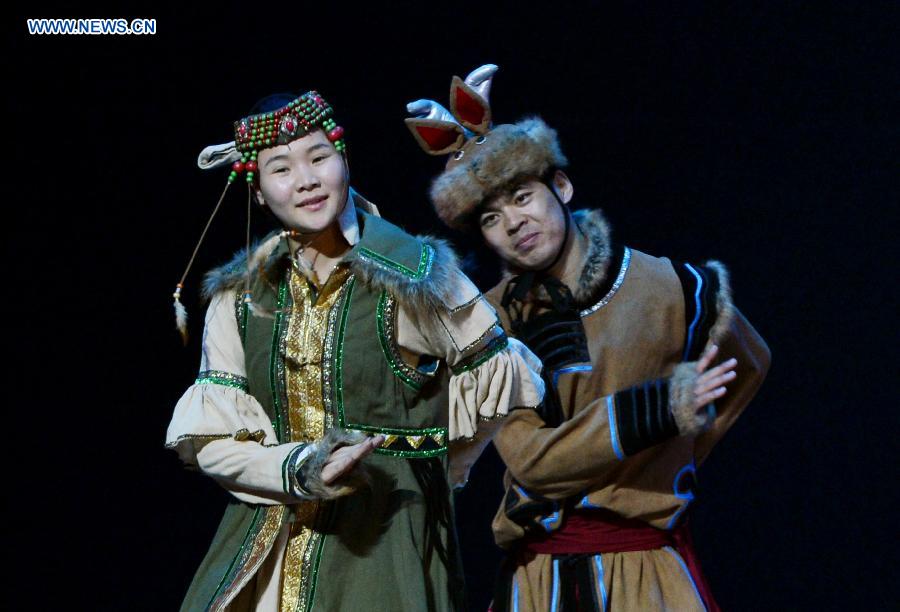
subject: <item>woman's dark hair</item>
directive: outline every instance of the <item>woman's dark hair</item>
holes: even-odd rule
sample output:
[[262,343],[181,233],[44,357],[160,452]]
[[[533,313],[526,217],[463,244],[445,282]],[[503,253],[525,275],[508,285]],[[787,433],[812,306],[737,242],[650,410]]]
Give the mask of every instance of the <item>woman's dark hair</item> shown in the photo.
[[276,110],[285,106],[299,97],[299,95],[288,93],[275,93],[258,100],[249,111],[248,115],[254,115],[268,112]]

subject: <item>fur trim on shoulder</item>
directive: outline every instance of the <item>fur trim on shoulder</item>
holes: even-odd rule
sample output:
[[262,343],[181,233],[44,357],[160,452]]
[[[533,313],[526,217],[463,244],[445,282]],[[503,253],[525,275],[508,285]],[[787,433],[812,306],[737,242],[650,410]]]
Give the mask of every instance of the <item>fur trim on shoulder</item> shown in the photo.
[[734,316],[734,308],[732,298],[732,293],[730,283],[730,276],[726,267],[720,261],[709,260],[704,265],[714,271],[718,278],[718,291],[716,297],[717,318],[710,330],[709,336],[712,341],[717,343],[721,341],[728,331]]
[[573,293],[576,303],[583,304],[593,298],[599,286],[603,284],[609,274],[608,270],[613,253],[611,238],[611,229],[605,217],[600,209],[574,211],[573,216],[575,222],[588,238],[589,244],[584,266],[576,289]]
[[[233,291],[243,289],[247,267],[247,249],[241,249],[225,264],[211,270],[205,275],[202,287],[202,297],[208,300],[217,293],[222,291],[229,290]],[[282,238],[282,234],[276,234],[261,242],[257,242],[250,246],[252,254],[250,265],[253,277],[257,275],[261,266],[265,263],[277,247]]]
[[454,250],[447,241],[431,236],[416,236],[417,240],[430,246],[434,250],[429,270],[420,278],[414,278],[377,263],[367,258],[357,257],[351,265],[355,274],[369,286],[387,291],[403,305],[415,310],[445,306],[451,297],[451,290],[455,283],[454,275],[459,273],[459,262]]
[[694,388],[699,375],[696,371],[696,362],[681,362],[675,369],[669,380],[669,409],[675,421],[680,435],[695,435],[705,430],[711,423],[714,417],[714,410],[697,411],[693,406],[695,399]]
[[303,461],[299,468],[296,478],[300,487],[317,499],[332,499],[352,493],[368,485],[370,478],[364,463],[357,464],[348,475],[329,485],[324,483],[321,477],[322,471],[330,456],[334,451],[342,447],[361,443],[367,436],[361,432],[353,432],[338,428],[334,428],[327,431],[323,439],[315,443],[315,451]]

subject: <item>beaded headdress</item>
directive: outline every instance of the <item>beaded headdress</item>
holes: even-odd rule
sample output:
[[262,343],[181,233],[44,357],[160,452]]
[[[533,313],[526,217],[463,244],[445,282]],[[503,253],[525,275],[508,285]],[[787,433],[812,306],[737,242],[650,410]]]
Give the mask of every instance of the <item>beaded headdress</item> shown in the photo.
[[[258,171],[257,159],[259,150],[289,143],[318,129],[324,130],[327,138],[339,153],[345,153],[344,129],[335,123],[333,109],[317,91],[309,91],[278,109],[248,116],[234,123],[234,141],[205,148],[198,157],[198,166],[202,169],[211,169],[231,164],[231,170],[224,189],[204,228],[181,278],[173,294],[177,328],[187,343],[187,313],[180,299],[185,280],[208,230],[222,203],[229,187],[241,174],[245,174],[248,187],[247,208],[247,267],[243,300],[250,308],[254,308],[250,286],[250,217],[253,187]],[[278,235],[279,240],[294,235],[296,232],[289,230]]]
[[556,132],[539,118],[532,117],[513,124],[491,125],[492,114],[488,98],[493,77],[499,68],[495,65],[486,64],[471,72],[464,80],[457,76],[452,78],[449,111],[434,100],[421,99],[407,105],[407,110],[413,117],[405,119],[406,124],[423,150],[432,155],[450,154],[444,171],[433,181],[430,192],[431,200],[440,219],[449,226],[458,229],[466,229],[468,219],[483,201],[524,177],[543,177],[550,168],[564,168],[568,163],[560,148]]

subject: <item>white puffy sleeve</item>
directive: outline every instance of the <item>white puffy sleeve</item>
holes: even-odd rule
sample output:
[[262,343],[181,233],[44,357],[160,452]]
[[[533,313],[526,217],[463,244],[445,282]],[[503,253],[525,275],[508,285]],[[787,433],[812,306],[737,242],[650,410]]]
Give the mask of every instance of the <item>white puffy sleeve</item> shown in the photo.
[[279,444],[273,426],[263,408],[248,391],[243,349],[236,319],[234,293],[221,292],[213,297],[207,312],[203,339],[200,371],[196,380],[184,393],[176,405],[166,434],[166,446],[175,450],[187,465],[196,467],[213,478],[242,501],[260,504],[275,504],[295,502],[308,496],[298,489],[294,475],[296,470],[314,449],[314,445],[295,443]]
[[453,270],[446,305],[423,313],[399,306],[396,340],[402,351],[418,355],[431,355],[445,360],[451,371],[449,394],[449,439],[451,443],[451,474],[456,484],[464,481],[469,469],[489,441],[501,418],[517,407],[536,407],[543,398],[544,386],[540,376],[541,362],[520,342],[506,336],[492,307],[469,279],[460,270]]

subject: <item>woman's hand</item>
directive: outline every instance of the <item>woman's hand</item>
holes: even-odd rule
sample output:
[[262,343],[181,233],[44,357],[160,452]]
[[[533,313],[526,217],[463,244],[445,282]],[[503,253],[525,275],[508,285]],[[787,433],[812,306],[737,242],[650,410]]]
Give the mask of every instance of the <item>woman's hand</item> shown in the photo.
[[340,447],[331,453],[324,466],[321,473],[321,479],[324,484],[330,485],[350,473],[361,460],[370,454],[384,442],[384,435],[377,435],[354,445]]

